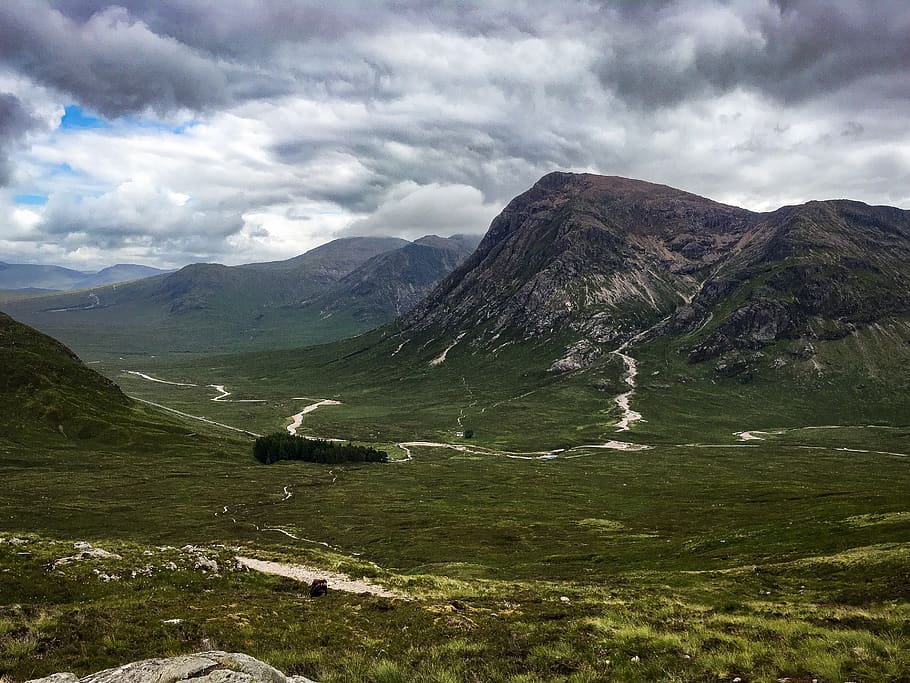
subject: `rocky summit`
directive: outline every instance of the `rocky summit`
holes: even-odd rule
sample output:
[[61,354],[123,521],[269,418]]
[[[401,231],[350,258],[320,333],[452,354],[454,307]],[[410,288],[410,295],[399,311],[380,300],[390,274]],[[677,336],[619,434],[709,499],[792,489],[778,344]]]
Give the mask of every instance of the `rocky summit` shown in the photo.
[[184,681],[195,683],[315,683],[310,679],[300,676],[287,676],[267,664],[245,654],[210,651],[201,653],[162,659],[149,659],[102,671],[80,678],[71,673],[58,673],[47,677],[31,680],[26,683],[180,683]]
[[505,342],[557,338],[565,342],[565,354],[551,365],[554,371],[582,368],[623,342],[666,335],[685,340],[679,348],[693,364],[786,339],[820,340],[842,337],[861,326],[910,313],[910,211],[843,200],[815,201],[766,213],[751,212],[661,185],[626,178],[557,172],[547,175],[518,197],[494,220],[477,250],[402,321],[403,334],[454,338],[465,332],[464,344],[487,350]]

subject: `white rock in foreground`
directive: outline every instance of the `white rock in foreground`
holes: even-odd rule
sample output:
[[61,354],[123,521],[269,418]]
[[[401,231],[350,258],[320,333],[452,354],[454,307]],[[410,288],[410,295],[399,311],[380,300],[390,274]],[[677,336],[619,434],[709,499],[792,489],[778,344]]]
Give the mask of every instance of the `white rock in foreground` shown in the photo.
[[286,676],[276,669],[245,654],[212,651],[163,659],[150,659],[103,671],[80,678],[70,673],[58,673],[44,678],[31,680],[26,683],[180,683],[186,681],[194,683],[315,683],[310,679],[300,676]]

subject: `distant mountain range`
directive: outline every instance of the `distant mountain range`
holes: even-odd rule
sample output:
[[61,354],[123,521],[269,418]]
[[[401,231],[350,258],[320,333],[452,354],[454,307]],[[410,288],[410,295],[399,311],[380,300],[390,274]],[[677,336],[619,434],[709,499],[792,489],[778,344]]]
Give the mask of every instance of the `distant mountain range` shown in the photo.
[[460,236],[445,238],[429,236],[413,242],[390,237],[354,237],[335,240],[299,256],[283,261],[232,266],[216,264],[193,264],[169,274],[77,292],[8,300],[2,305],[10,314],[68,343],[81,352],[144,353],[224,351],[292,347],[348,337],[386,322],[409,309],[473,250],[479,238]]
[[172,272],[168,270],[164,270],[136,264],[119,264],[105,268],[96,272],[84,272],[57,266],[24,264],[12,264],[0,262],[0,290],[20,290],[24,289],[69,291],[85,289],[134,280]]

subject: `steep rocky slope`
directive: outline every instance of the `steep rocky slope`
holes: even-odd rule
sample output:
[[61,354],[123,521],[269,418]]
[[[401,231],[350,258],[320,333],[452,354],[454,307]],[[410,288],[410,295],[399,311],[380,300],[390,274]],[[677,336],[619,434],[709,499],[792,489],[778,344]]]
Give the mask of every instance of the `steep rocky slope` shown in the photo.
[[731,350],[756,348],[779,339],[833,340],[844,338],[862,326],[882,320],[910,315],[910,212],[888,207],[873,207],[855,201],[814,201],[801,206],[785,207],[762,218],[752,244],[727,262],[715,276],[709,278],[690,307],[678,310],[669,329],[686,332],[712,319],[689,353],[690,362],[705,361]]
[[451,334],[469,329],[472,345],[492,348],[503,341],[561,335],[584,346],[567,352],[596,357],[595,347],[612,344],[672,313],[695,293],[708,272],[730,254],[742,249],[759,217],[755,214],[664,186],[629,179],[585,174],[551,173],[512,201],[495,220],[474,255],[440,284],[430,296],[402,321],[405,328],[417,332],[446,327]]
[[400,322],[400,338],[455,339],[464,334],[462,345],[491,351],[503,344],[559,339],[565,354],[552,360],[552,371],[583,368],[624,342],[673,337],[693,364],[734,352],[757,349],[780,340],[840,339],[863,325],[910,314],[910,211],[840,200],[815,202],[760,215],[667,187],[630,179],[554,172],[514,199],[495,220],[475,253]]
[[480,237],[459,235],[448,238],[426,236],[397,249],[376,255],[305,304],[318,310],[321,315],[348,314],[360,321],[374,325],[382,324],[410,310],[431,291],[432,287],[464,261],[477,247]]

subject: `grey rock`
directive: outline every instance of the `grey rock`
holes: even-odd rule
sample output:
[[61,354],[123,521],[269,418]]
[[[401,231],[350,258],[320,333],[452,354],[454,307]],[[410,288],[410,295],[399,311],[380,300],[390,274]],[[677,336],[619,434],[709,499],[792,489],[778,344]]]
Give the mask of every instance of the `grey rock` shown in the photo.
[[174,683],[193,678],[206,673],[217,666],[218,662],[204,654],[183,656],[167,659],[153,659],[136,662],[119,667],[102,671],[79,679],[80,683]]
[[276,669],[246,654],[209,651],[200,653],[169,658],[160,658],[145,660],[102,671],[80,678],[71,673],[59,673],[40,679],[34,679],[26,683],[182,683],[189,680],[195,683],[316,683],[310,679],[300,676],[287,677]]
[[254,683],[255,679],[251,675],[246,673],[226,670],[217,670],[205,676],[193,679],[194,683]]
[[74,673],[56,673],[43,678],[27,681],[26,683],[75,683],[79,679]]

